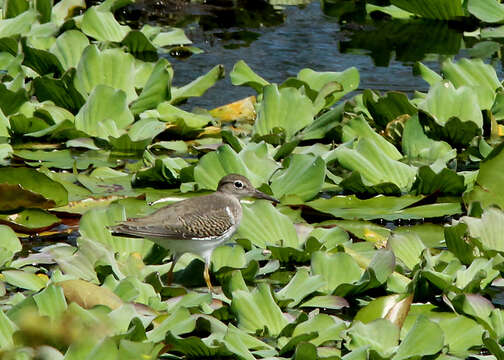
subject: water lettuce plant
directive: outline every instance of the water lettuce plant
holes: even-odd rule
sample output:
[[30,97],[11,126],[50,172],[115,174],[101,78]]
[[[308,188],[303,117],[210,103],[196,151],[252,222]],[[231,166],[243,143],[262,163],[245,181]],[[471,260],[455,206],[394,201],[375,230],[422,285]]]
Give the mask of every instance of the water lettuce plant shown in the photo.
[[[503,126],[503,88],[494,68],[478,60],[444,60],[439,74],[419,62],[415,67],[430,88],[411,97],[399,92],[355,91],[359,85],[358,68],[329,73],[302,68],[297,75],[277,85],[260,76],[242,60],[228,73],[234,86],[248,86],[253,95],[243,100],[227,99],[216,109],[190,111],[180,105],[189,98],[201,95],[226,74],[220,64],[184,86],[173,87],[174,72],[166,55],[170,47],[190,44],[181,30],[146,25],[137,31],[117,21],[113,13],[126,2],[109,0],[86,9],[84,1],[64,0],[54,5],[47,1],[4,0],[0,28],[0,353],[5,359],[134,359],[219,357],[295,359],[410,358],[502,358],[504,341],[502,297],[504,199],[500,190],[504,163]],[[256,186],[280,199],[278,206],[262,201],[244,204],[244,218],[232,245],[216,248],[212,258],[212,282],[220,286],[218,295],[203,290],[203,261],[187,253],[177,262],[173,286],[164,279],[171,266],[168,252],[147,240],[113,237],[107,227],[130,217],[147,215],[163,204],[213,191],[222,175],[242,173]],[[469,13],[488,20],[484,5],[456,0],[426,9],[417,1],[390,1],[396,7],[416,15],[449,19]],[[495,0],[482,3],[498,8]]]

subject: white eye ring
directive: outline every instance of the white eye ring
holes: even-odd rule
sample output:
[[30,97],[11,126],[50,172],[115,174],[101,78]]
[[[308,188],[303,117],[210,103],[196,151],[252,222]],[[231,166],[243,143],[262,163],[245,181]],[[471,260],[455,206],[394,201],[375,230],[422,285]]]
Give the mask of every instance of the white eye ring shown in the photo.
[[234,182],[234,186],[239,189],[243,188],[244,186],[244,184],[240,181],[238,180]]

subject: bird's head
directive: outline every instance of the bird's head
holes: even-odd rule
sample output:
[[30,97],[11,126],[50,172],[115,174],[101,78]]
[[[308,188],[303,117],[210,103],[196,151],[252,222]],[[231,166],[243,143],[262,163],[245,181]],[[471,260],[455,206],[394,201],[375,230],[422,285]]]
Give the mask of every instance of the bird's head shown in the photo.
[[217,191],[228,194],[231,194],[239,198],[246,197],[252,197],[260,199],[264,199],[272,201],[278,203],[278,200],[256,189],[246,177],[238,174],[228,174],[222,178],[219,182],[218,186]]

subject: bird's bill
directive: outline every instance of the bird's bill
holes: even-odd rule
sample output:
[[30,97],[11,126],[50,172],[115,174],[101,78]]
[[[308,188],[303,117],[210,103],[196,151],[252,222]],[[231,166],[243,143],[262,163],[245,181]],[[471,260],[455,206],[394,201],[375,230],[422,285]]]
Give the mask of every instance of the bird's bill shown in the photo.
[[280,203],[280,201],[275,198],[268,195],[258,190],[256,190],[252,196],[255,198],[261,199],[265,199],[271,201],[275,203]]

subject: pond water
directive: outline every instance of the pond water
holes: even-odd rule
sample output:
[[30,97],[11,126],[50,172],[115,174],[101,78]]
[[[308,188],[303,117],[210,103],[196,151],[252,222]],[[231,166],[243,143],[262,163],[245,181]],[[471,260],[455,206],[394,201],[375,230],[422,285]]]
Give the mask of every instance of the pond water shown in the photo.
[[[169,58],[175,70],[174,85],[183,85],[209,70],[216,64],[223,64],[228,74],[237,61],[243,59],[256,72],[269,81],[279,83],[306,67],[319,71],[342,71],[352,66],[357,67],[361,77],[359,89],[373,89],[381,91],[396,90],[411,94],[415,91],[426,91],[429,87],[422,79],[413,75],[412,67],[417,60],[438,71],[440,62],[448,55],[459,57],[480,57],[493,62],[500,78],[502,74],[502,64],[497,57],[501,44],[491,41],[478,44],[474,37],[463,36],[473,30],[470,24],[453,23],[419,20],[404,21],[389,19],[370,19],[357,10],[346,15],[343,5],[355,2],[333,0],[332,4],[315,1],[303,6],[272,7],[259,9],[247,8],[241,11],[237,8],[219,12],[198,7],[199,14],[191,14],[178,21],[177,25],[182,24],[187,34],[197,47],[205,51],[185,59]],[[232,86],[227,76],[202,97],[193,99],[184,107],[189,108],[195,107],[212,108],[254,94],[253,89]]]

